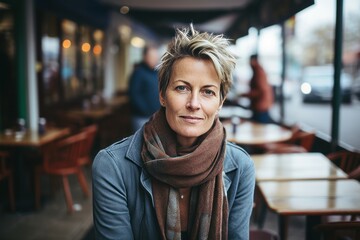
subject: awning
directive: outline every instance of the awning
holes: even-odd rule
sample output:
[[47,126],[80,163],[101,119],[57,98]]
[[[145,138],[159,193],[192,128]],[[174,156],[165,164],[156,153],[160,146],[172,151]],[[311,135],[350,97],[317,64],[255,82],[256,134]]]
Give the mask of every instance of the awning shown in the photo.
[[174,29],[179,27],[188,26],[191,22],[198,30],[213,32],[218,34],[223,33],[229,38],[236,39],[247,34],[250,27],[255,27],[259,29],[282,22],[305,8],[314,4],[314,0],[240,0],[236,1],[230,0],[184,0],[180,1],[176,0],[155,0],[151,1],[141,0],[98,0],[98,1],[118,10],[124,6],[129,7],[129,12],[125,15],[143,24],[162,37],[170,37],[174,35]]

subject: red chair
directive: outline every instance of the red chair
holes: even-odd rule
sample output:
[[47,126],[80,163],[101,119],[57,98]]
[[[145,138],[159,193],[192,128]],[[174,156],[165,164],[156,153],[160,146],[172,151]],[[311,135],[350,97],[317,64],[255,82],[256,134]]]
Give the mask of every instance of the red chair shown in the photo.
[[266,144],[264,147],[264,152],[267,153],[298,153],[309,152],[311,151],[316,137],[315,132],[309,131],[310,132],[304,131],[296,127],[294,127],[292,136],[289,140],[279,143]]
[[11,211],[15,211],[15,199],[14,195],[13,178],[13,174],[11,170],[7,167],[6,166],[6,160],[8,157],[9,156],[7,152],[1,151],[0,152],[0,181],[5,180],[7,177],[8,181],[8,185],[9,203]]
[[359,240],[360,238],[360,222],[358,221],[342,221],[340,222],[329,222],[320,224],[315,227],[315,229],[321,233],[324,240]]
[[40,191],[40,178],[42,174],[54,175],[55,176],[60,176],[62,180],[68,211],[70,213],[74,212],[73,206],[73,202],[69,184],[67,176],[72,175],[77,175],[80,185],[85,196],[87,197],[90,195],[86,180],[83,172],[78,162],[79,157],[80,158],[85,145],[87,140],[87,133],[79,133],[74,135],[73,135],[57,141],[47,147],[44,151],[43,164],[35,168],[35,206],[38,210],[40,207],[41,194]]
[[[340,168],[346,173],[348,174],[348,178],[354,179],[360,181],[360,154],[359,152],[355,152],[343,150],[341,151],[334,152],[327,154],[328,158],[336,165]],[[358,216],[356,215],[351,215],[351,219],[354,220],[358,218]]]
[[358,180],[359,182],[360,180],[360,166],[357,167],[348,174],[349,178]]
[[82,153],[79,159],[78,160],[79,165],[82,166],[86,165],[90,165],[92,161],[91,156],[92,148],[94,144],[95,139],[98,129],[97,125],[93,124],[82,129],[81,132],[85,133],[87,135],[86,139],[87,138],[82,150]]
[[327,157],[346,173],[349,174],[353,171],[355,171],[360,165],[360,153],[356,152],[348,151],[343,150],[343,151],[332,152],[332,153],[327,154]]
[[279,239],[278,235],[270,231],[263,229],[252,229],[250,230],[249,239],[252,240],[277,240]]

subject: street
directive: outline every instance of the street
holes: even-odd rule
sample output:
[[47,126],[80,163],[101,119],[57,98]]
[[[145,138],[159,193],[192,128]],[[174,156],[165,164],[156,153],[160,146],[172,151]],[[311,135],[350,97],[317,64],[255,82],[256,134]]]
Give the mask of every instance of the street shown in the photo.
[[[286,100],[285,105],[285,122],[292,124],[296,123],[303,124],[312,128],[316,131],[317,135],[329,141],[330,141],[331,131],[331,120],[332,116],[331,103],[303,103],[300,94],[294,93],[291,98]],[[354,97],[351,104],[342,104],[340,110],[339,140],[339,144],[344,147],[360,151],[360,126],[359,122],[360,116],[360,101]],[[272,116],[277,120],[279,118],[280,112],[278,104],[276,104],[271,111]]]

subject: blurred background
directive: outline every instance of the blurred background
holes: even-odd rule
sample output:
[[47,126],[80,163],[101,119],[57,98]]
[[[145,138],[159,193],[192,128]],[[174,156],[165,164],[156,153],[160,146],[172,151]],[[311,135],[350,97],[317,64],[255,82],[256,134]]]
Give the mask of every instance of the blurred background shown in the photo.
[[[130,119],[131,111],[127,95],[129,79],[135,65],[141,61],[143,48],[148,44],[156,44],[163,53],[176,28],[187,26],[192,22],[197,30],[223,34],[233,42],[230,49],[237,57],[233,88],[228,97],[241,105],[248,104],[246,99],[238,98],[237,95],[246,92],[252,74],[249,64],[250,55],[256,53],[267,74],[275,96],[276,102],[271,111],[271,116],[280,124],[292,125],[296,124],[313,129],[316,133],[317,150],[327,152],[335,148],[360,151],[360,1],[348,0],[283,0],[193,1],[157,0],[151,1],[133,0],[0,0],[0,132],[4,135],[9,135],[22,124],[29,130],[38,131],[44,121],[47,127],[68,128],[74,131],[95,123],[99,129],[91,151],[92,155],[100,149],[132,133]],[[42,211],[54,216],[53,225],[64,226],[59,232],[69,232],[63,239],[82,239],[91,236],[91,200],[83,200],[77,208],[78,215],[64,217],[64,203],[60,202],[61,210],[57,210],[57,204],[49,204]],[[4,203],[0,212],[0,240],[3,233],[10,240],[25,235],[17,230],[27,216],[35,214],[27,208],[15,215],[7,213]],[[220,114],[243,116],[243,107],[225,107]],[[58,239],[50,233],[44,237],[40,234],[28,239]],[[26,231],[33,233],[37,220],[32,220],[32,225]],[[12,227],[3,227],[5,222],[13,223]],[[5,186],[1,185],[1,193],[6,192]],[[50,224],[45,216],[41,220]],[[333,93],[339,93],[338,97],[333,98]],[[340,83],[334,85],[334,79]],[[334,75],[341,72],[338,78]],[[72,227],[77,230],[68,231]]]

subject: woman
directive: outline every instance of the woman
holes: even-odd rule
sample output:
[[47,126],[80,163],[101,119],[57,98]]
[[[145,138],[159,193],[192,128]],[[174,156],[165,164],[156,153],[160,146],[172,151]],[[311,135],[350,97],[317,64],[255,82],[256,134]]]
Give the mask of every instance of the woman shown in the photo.
[[191,26],[190,29],[179,30],[163,56],[159,67],[159,94],[161,107],[144,126],[132,136],[114,144],[102,151],[96,156],[93,166],[94,224],[96,239],[248,239],[250,218],[253,201],[254,183],[254,170],[252,161],[244,150],[226,141],[225,131],[218,118],[218,114],[231,84],[231,73],[235,66],[235,59],[227,49],[228,41],[222,37],[195,31]]

